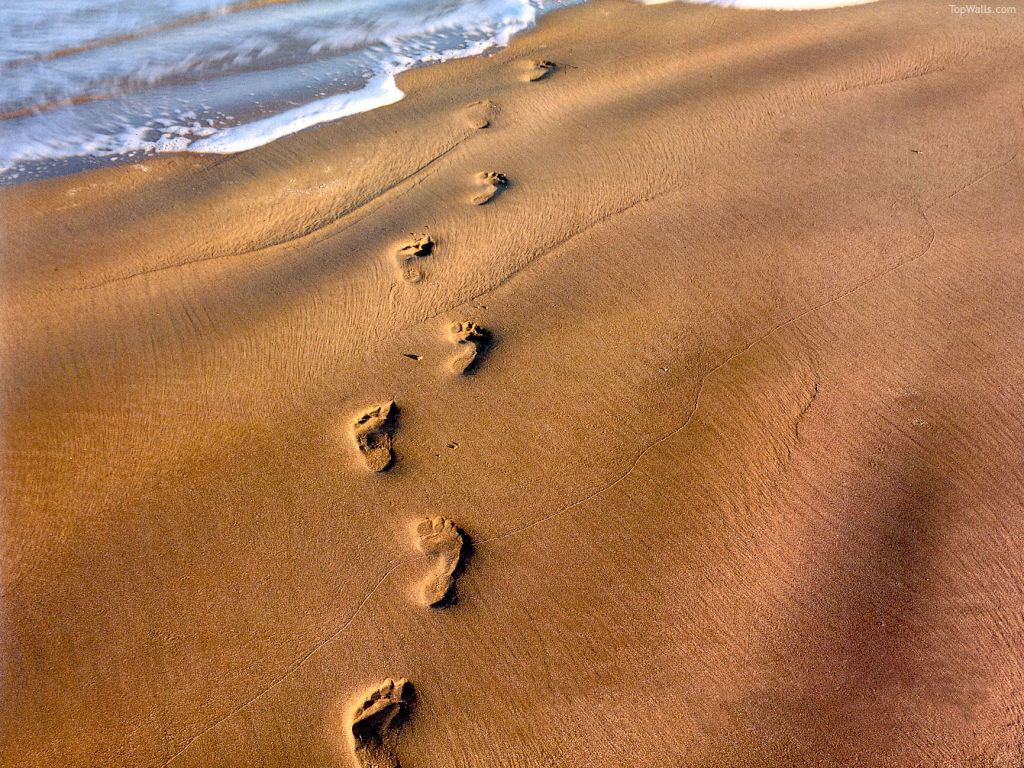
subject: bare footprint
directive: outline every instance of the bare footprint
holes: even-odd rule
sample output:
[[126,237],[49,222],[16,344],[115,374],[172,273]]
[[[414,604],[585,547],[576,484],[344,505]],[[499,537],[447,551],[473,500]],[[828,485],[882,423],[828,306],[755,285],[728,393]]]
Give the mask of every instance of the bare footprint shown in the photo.
[[395,253],[395,260],[400,276],[408,282],[417,282],[421,280],[423,275],[420,260],[433,252],[435,243],[428,234],[411,234],[410,239],[404,242]]
[[385,471],[391,464],[393,459],[392,444],[392,434],[398,410],[397,404],[393,400],[369,410],[358,417],[353,425],[353,434],[357,447],[368,470],[375,472]]
[[481,188],[472,199],[472,202],[477,205],[482,205],[488,202],[498,194],[503,189],[508,185],[508,179],[504,174],[493,171],[487,171],[477,174],[476,179]]
[[363,768],[399,768],[396,750],[398,728],[411,703],[412,685],[404,678],[396,680],[388,677],[382,684],[368,694],[352,714],[351,729],[353,741],[353,753],[359,766]]
[[525,72],[525,80],[532,82],[540,80],[548,75],[558,67],[555,62],[547,60],[533,60],[526,65]]
[[435,560],[433,570],[421,586],[422,599],[425,605],[433,607],[444,603],[454,588],[455,572],[460,562],[463,546],[463,535],[450,519],[440,517],[422,520],[417,527],[418,540],[417,545],[420,551]]
[[452,323],[449,329],[450,338],[460,349],[450,363],[451,370],[457,374],[467,373],[478,361],[490,338],[489,332],[474,322],[470,321]]
[[486,100],[471,103],[466,106],[463,113],[469,127],[479,130],[487,128],[491,123],[493,116],[497,111],[497,105],[492,101]]

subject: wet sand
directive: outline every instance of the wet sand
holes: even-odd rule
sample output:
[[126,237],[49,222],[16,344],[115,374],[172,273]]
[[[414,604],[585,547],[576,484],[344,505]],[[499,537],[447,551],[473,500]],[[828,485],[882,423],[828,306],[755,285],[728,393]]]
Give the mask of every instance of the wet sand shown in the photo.
[[0,765],[23,766],[460,766],[1018,766],[1024,747],[1024,478],[1021,447],[1024,329],[1022,107],[1024,22],[1009,16],[956,17],[945,5],[913,0],[809,13],[769,13],[603,0],[552,14],[501,53],[403,73],[404,101],[226,158],[177,156],[2,189],[4,399]]

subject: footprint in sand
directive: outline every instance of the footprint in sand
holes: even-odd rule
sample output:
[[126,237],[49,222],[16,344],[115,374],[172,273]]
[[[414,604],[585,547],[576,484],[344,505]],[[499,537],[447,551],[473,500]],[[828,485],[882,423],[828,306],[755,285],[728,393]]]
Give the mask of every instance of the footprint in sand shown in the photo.
[[454,588],[455,572],[461,560],[463,545],[463,535],[450,519],[440,517],[422,520],[418,525],[416,531],[418,538],[417,545],[419,550],[435,561],[432,572],[421,585],[421,596],[425,605],[432,607],[444,604],[450,596]]
[[454,322],[449,329],[450,338],[458,346],[459,351],[450,362],[450,369],[457,374],[463,374],[469,372],[478,363],[490,340],[490,333],[485,329],[471,321]]
[[486,100],[469,103],[464,109],[463,113],[467,123],[470,127],[478,130],[487,128],[491,123],[493,116],[497,111],[497,105],[492,101]]
[[366,696],[353,713],[351,721],[351,732],[353,740],[353,753],[360,768],[399,768],[396,752],[398,729],[410,706],[413,692],[412,685],[404,678],[396,680],[389,678]]
[[544,78],[557,68],[556,62],[545,60],[534,60],[526,63],[524,76],[527,81],[534,82]]
[[398,410],[397,404],[393,400],[368,410],[358,417],[353,425],[353,434],[357,447],[366,466],[371,472],[380,472],[386,470],[393,462],[392,443],[392,434]]
[[508,179],[504,174],[493,171],[486,171],[477,174],[476,179],[480,187],[479,191],[472,197],[472,202],[477,205],[482,205],[487,203],[508,185]]
[[411,234],[410,239],[404,242],[397,250],[395,254],[395,259],[399,274],[406,282],[417,282],[421,280],[423,275],[420,260],[429,255],[433,252],[435,243],[428,234]]

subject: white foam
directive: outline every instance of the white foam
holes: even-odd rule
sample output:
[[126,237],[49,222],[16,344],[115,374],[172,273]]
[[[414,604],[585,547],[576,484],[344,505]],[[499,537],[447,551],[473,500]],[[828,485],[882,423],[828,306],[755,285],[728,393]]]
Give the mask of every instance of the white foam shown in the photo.
[[[215,133],[215,129],[196,122],[180,124],[170,124],[165,119],[140,126],[123,126],[118,132],[51,135],[37,137],[27,140],[0,134],[0,172],[14,178],[9,172],[28,162],[65,159],[71,157],[111,157],[141,153],[177,152],[186,151],[195,137],[209,136]],[[155,133],[157,138],[146,138]]]
[[[399,36],[391,37],[384,42],[391,50],[390,60],[379,64],[386,68],[386,73],[373,76],[362,89],[318,100],[260,120],[223,129],[215,135],[195,141],[186,148],[189,152],[227,154],[253,149],[290,134],[319,124],[392,104],[405,97],[395,82],[395,74],[421,64],[479,55],[495,47],[506,47],[513,36],[536,22],[536,7],[528,0],[494,0],[481,6],[495,20],[483,25],[478,18],[465,19],[460,13],[451,14],[422,29],[426,34],[458,29],[471,29],[475,26],[486,34],[483,38],[457,48],[416,51],[414,56],[405,55]],[[338,41],[321,38],[315,45],[336,45]]]
[[248,150],[265,144],[287,135],[319,124],[391,104],[401,100],[405,94],[397,87],[394,74],[383,74],[371,78],[363,89],[355,92],[344,93],[309,103],[263,119],[223,129],[215,135],[194,142],[186,148],[191,152],[226,154]]
[[692,4],[709,5],[739,9],[789,11],[818,10],[869,4],[877,0],[638,0],[645,5],[658,5],[670,2],[687,2]]

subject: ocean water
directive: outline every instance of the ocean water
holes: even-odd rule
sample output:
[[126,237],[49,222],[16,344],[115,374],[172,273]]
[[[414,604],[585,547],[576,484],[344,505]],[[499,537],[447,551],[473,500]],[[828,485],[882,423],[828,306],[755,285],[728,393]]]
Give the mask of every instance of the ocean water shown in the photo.
[[403,98],[394,80],[396,73],[424,63],[480,53],[507,44],[512,35],[532,25],[542,13],[580,0],[1,0],[0,5],[0,181],[30,178],[117,158],[176,151],[229,152],[248,149],[312,125],[388,104]]

